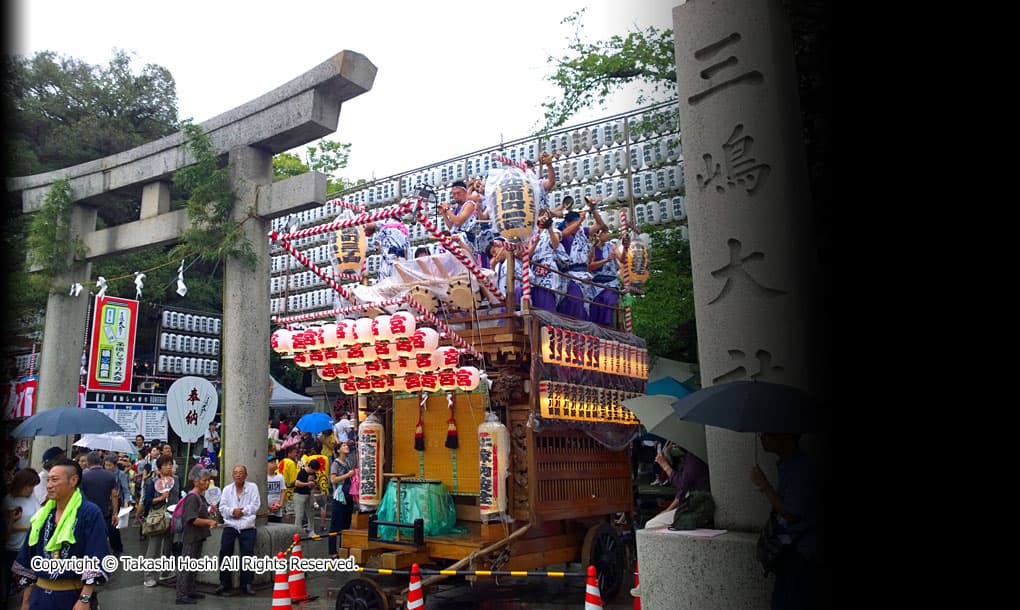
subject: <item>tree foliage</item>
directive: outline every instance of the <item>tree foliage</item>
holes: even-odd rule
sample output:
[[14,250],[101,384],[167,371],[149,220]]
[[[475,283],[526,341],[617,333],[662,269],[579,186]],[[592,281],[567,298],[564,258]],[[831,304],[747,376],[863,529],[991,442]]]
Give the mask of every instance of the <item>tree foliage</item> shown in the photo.
[[697,344],[694,323],[695,316],[693,294],[692,268],[689,242],[681,237],[680,230],[675,227],[647,226],[642,228],[651,236],[650,257],[650,276],[642,288],[645,294],[636,297],[632,309],[634,333],[647,340],[649,352],[655,355],[688,362],[697,362]]
[[546,78],[560,88],[561,94],[544,102],[545,130],[561,126],[583,109],[601,106],[607,97],[631,84],[640,86],[636,103],[641,105],[665,100],[675,96],[676,73],[672,30],[663,30],[653,27],[612,36],[608,40],[588,41],[583,38],[583,15],[586,10],[582,9],[563,19],[561,23],[571,25],[575,28],[573,39],[568,46],[569,52],[559,58],[549,57],[548,61],[556,65],[556,71]]
[[288,152],[280,153],[273,157],[273,179],[276,181],[295,176],[311,171],[317,171],[327,175],[327,193],[335,193],[354,186],[341,178],[334,177],[335,172],[347,166],[350,153],[351,144],[322,139],[313,146],[306,147],[306,161],[296,154]]
[[5,109],[14,120],[10,122],[6,136],[8,151],[8,175],[28,175],[70,166],[126,150],[172,133],[178,128],[176,84],[170,72],[162,66],[147,64],[137,73],[132,69],[130,56],[124,50],[117,50],[107,66],[97,66],[49,51],[42,51],[31,57],[5,56],[7,78],[3,84]]
[[219,167],[218,157],[208,136],[197,125],[185,124],[184,129],[189,149],[195,158],[195,163],[174,173],[174,183],[190,194],[186,207],[191,226],[183,232],[181,243],[169,253],[173,259],[195,257],[204,262],[215,262],[235,258],[253,269],[257,261],[254,245],[245,235],[243,225],[253,214],[253,210],[242,220],[233,219],[233,213],[237,200],[227,167]]

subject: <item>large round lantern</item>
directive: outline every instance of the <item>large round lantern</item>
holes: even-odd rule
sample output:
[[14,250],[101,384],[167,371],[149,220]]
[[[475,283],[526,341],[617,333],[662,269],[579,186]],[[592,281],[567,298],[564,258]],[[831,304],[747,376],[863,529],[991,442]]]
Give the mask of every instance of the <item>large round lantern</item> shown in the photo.
[[358,427],[358,458],[360,482],[359,493],[359,500],[362,510],[368,511],[380,506],[383,493],[383,458],[385,454],[384,437],[384,428],[374,414],[370,414]]
[[391,379],[393,383],[392,387],[392,391],[397,392],[407,392],[406,379],[403,377],[396,377]]
[[357,394],[357,390],[356,381],[350,378],[344,380],[340,385],[341,391],[346,395],[353,395]]
[[402,375],[416,374],[419,370],[416,359],[413,357],[399,357],[394,363],[396,373]]
[[309,368],[313,366],[313,364],[308,354],[303,352],[295,352],[294,357],[294,362],[298,367],[305,368]]
[[294,351],[293,347],[292,336],[293,334],[290,330],[281,328],[273,332],[271,336],[271,347],[276,353],[281,354],[290,353]]
[[530,237],[536,218],[536,200],[538,193],[533,182],[517,167],[508,167],[501,174],[495,188],[495,211],[496,228],[500,235],[509,240],[524,241]]
[[372,389],[370,380],[366,378],[356,380],[357,391],[359,395],[363,395],[371,393]]
[[443,391],[453,391],[457,389],[457,377],[455,372],[453,369],[449,369],[439,372],[438,375],[439,389]]
[[316,369],[318,375],[322,380],[327,381],[332,381],[337,377],[332,365],[328,365],[324,367]]
[[412,313],[405,311],[400,311],[391,315],[389,323],[391,334],[394,338],[411,337],[414,333],[416,329],[416,324],[415,317]]
[[303,331],[305,347],[306,350],[318,350],[321,346],[321,329],[318,327],[309,327]]
[[398,357],[396,344],[392,341],[387,343],[377,343],[374,347],[376,356],[379,360],[388,361],[394,360]]
[[415,351],[413,338],[409,337],[405,337],[403,338],[399,338],[395,340],[394,344],[396,351],[398,357],[409,357],[414,355]]
[[353,364],[349,366],[350,376],[356,379],[361,379],[365,377],[367,373],[366,366],[363,364]]
[[631,284],[640,284],[647,280],[650,274],[649,266],[650,262],[649,250],[647,246],[643,241],[635,239],[631,241],[627,255],[627,263],[629,267],[630,278]]
[[335,365],[339,364],[343,361],[343,357],[341,354],[341,350],[334,348],[329,348],[323,351],[323,355],[325,358],[327,363]]

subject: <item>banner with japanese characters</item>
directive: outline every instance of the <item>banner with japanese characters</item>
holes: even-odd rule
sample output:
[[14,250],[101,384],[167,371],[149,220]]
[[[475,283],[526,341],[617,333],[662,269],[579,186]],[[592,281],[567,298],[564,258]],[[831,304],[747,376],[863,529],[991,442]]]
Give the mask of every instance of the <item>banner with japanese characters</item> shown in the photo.
[[97,297],[95,301],[88,372],[87,389],[128,392],[131,390],[135,336],[138,316],[138,301],[113,297]]
[[81,388],[80,400],[84,407],[98,410],[123,428],[123,432],[111,433],[120,435],[133,442],[136,435],[141,434],[147,439],[167,439],[168,423],[166,403],[167,395],[135,392],[130,393],[91,391],[86,392]]
[[177,380],[169,388],[166,401],[166,406],[168,421],[172,429],[185,442],[196,442],[207,433],[209,423],[214,419],[218,404],[218,395],[212,383],[202,377],[188,376]]
[[3,419],[8,421],[31,416],[35,414],[35,395],[38,385],[37,375],[15,380],[9,382],[4,392]]

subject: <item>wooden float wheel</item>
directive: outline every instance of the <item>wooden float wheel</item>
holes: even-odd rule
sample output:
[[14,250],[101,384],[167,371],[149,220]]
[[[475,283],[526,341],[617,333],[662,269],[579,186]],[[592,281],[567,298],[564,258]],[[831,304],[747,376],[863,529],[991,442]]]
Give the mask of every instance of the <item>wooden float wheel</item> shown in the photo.
[[588,565],[595,565],[599,589],[603,600],[611,600],[616,598],[622,589],[626,567],[626,554],[623,542],[615,529],[608,523],[604,522],[593,526],[587,531],[582,549],[582,566],[585,571]]
[[389,610],[390,606],[387,595],[376,582],[368,578],[358,577],[347,582],[340,590],[337,596],[336,610]]

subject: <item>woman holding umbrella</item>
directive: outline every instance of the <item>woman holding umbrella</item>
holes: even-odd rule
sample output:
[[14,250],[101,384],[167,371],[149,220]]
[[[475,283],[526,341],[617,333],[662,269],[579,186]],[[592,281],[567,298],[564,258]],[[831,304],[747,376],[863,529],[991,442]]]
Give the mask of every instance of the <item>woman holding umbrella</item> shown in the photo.
[[773,594],[772,609],[815,608],[818,570],[817,536],[815,532],[817,516],[816,505],[817,481],[813,463],[799,447],[800,434],[780,433],[760,433],[762,450],[778,455],[778,480],[775,488],[756,464],[751,470],[751,481],[766,498],[773,509],[769,519],[774,519],[776,528],[781,539],[788,539],[787,545],[772,569],[776,576]]

